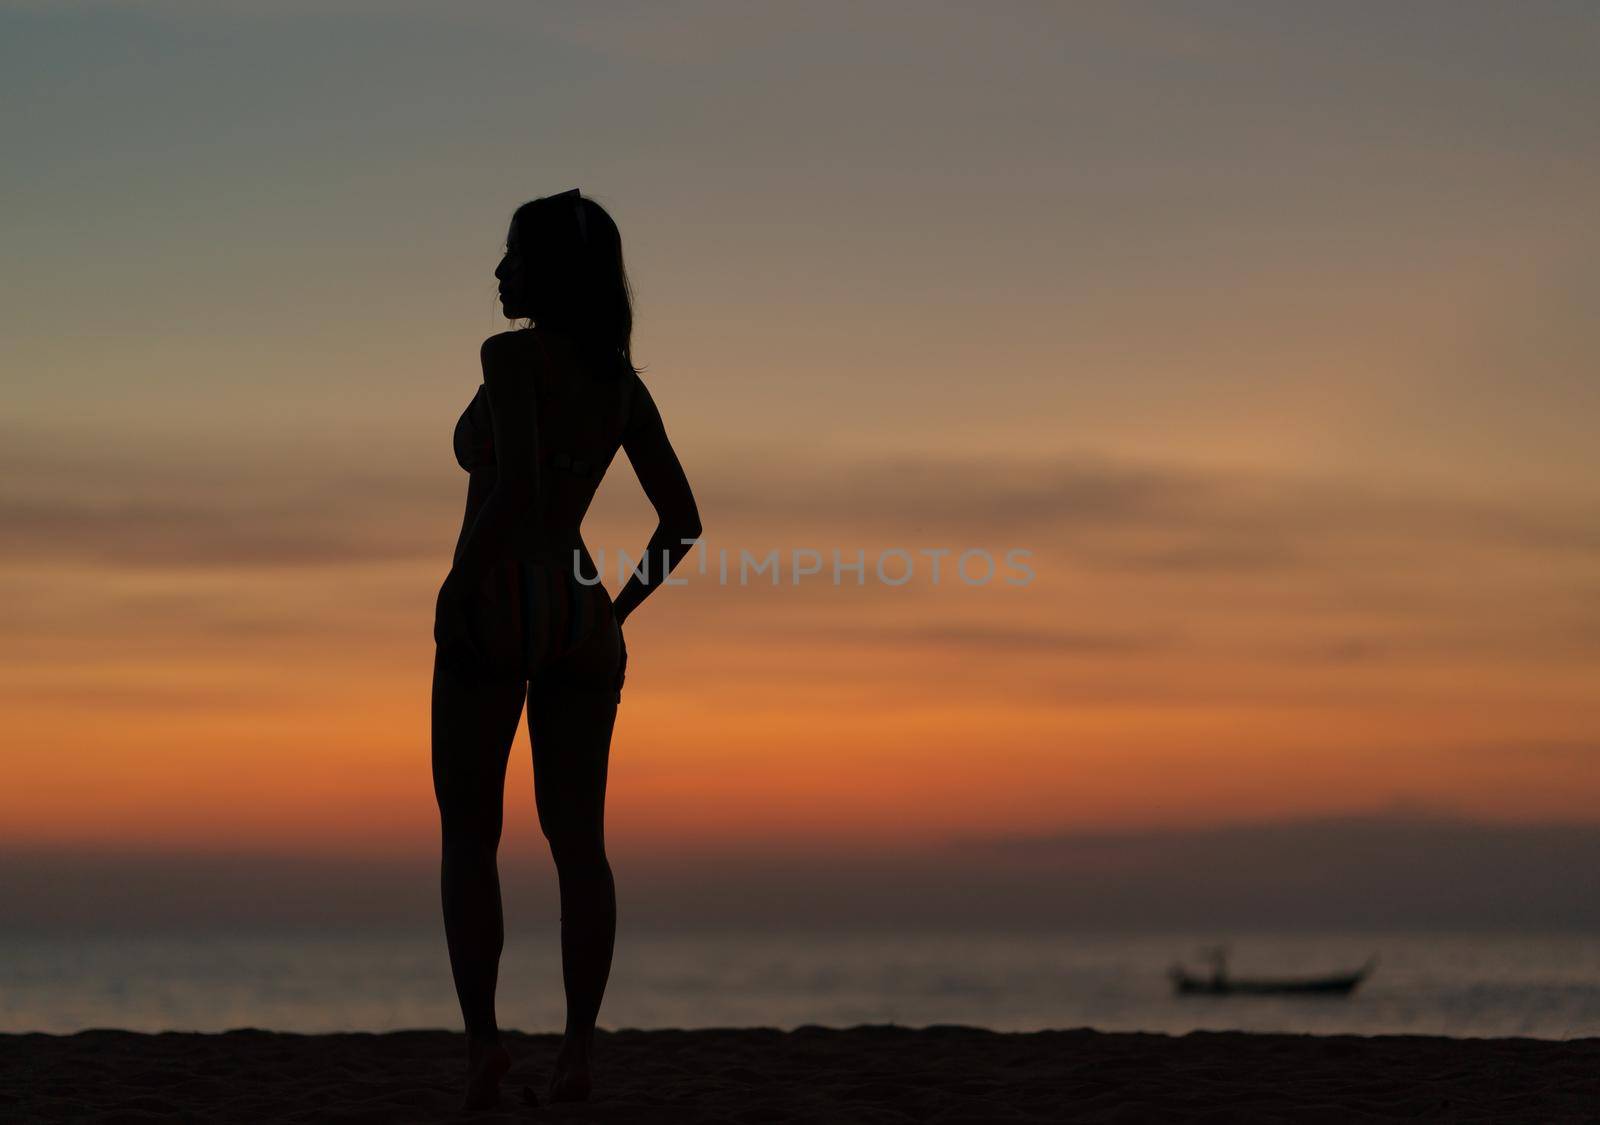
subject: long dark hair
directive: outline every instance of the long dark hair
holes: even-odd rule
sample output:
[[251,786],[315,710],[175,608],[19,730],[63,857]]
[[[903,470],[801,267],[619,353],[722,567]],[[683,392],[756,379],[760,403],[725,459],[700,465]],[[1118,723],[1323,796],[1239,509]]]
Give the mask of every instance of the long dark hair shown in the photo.
[[619,228],[603,206],[573,190],[525,202],[512,215],[508,246],[522,261],[528,317],[534,324],[569,333],[590,356],[598,372],[636,371],[631,355],[632,299],[623,259]]

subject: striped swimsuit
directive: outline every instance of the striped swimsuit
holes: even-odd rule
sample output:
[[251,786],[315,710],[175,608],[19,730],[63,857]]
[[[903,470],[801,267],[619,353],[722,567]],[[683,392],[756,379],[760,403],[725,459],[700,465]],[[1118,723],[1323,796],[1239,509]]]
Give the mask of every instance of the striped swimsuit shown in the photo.
[[[533,558],[509,559],[495,567],[468,608],[472,646],[484,665],[502,670],[516,658],[525,679],[576,686],[601,677],[617,679],[620,644],[609,595],[594,573],[584,572],[590,586],[579,580],[575,535],[573,545],[539,551]],[[492,423],[486,389],[482,384],[458,421],[453,442],[457,463],[468,472],[495,466]],[[541,491],[549,491],[556,473],[597,481],[604,468],[562,451],[550,451],[541,440]],[[510,621],[518,626],[514,645],[504,631]]]

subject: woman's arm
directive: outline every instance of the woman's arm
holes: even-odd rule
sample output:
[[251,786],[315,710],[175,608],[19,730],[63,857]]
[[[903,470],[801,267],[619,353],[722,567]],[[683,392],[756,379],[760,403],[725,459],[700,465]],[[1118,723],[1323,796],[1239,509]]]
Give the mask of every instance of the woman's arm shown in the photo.
[[538,497],[539,476],[535,395],[523,361],[526,355],[511,332],[488,337],[480,351],[485,386],[490,408],[495,456],[495,479],[472,524],[459,542],[451,576],[456,582],[476,583],[488,573],[495,562],[509,555],[514,528],[530,526],[528,516]]
[[646,599],[693,546],[682,541],[698,539],[703,528],[689,483],[667,435],[659,411],[641,380],[636,386],[622,445],[646,494],[658,516],[658,524],[646,548],[643,578],[637,570],[629,579],[613,603],[619,625]]

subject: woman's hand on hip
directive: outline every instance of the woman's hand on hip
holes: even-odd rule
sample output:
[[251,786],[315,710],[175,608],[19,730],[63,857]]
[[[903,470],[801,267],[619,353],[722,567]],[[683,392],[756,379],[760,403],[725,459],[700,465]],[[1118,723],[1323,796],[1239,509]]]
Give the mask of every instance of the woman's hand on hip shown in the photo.
[[616,687],[619,697],[625,680],[628,658],[627,647],[620,620],[618,626],[619,660]]

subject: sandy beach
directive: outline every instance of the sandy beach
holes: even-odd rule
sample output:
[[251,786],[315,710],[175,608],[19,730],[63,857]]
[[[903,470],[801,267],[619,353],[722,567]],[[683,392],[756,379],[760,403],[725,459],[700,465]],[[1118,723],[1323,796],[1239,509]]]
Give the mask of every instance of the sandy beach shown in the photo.
[[[554,1035],[508,1035],[515,1062],[498,1111],[469,1115],[475,1121],[716,1122],[1302,1122],[1464,1121],[1593,1122],[1600,1113],[1600,1038],[1562,1042],[1520,1039],[1368,1038],[1196,1033],[1180,1037],[1067,1030],[1020,1034],[961,1027],[862,1026],[847,1029],[627,1030],[602,1033],[597,1096],[583,1106],[528,1105],[522,1090],[540,1091],[558,1040]],[[131,1033],[98,1029],[69,1036],[0,1036],[0,1116],[9,1121],[404,1122],[454,1119],[464,1042],[458,1034],[436,1031],[308,1036],[247,1030],[217,1035]]]

